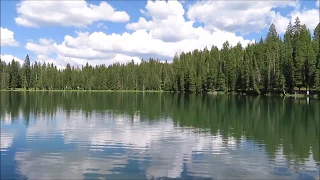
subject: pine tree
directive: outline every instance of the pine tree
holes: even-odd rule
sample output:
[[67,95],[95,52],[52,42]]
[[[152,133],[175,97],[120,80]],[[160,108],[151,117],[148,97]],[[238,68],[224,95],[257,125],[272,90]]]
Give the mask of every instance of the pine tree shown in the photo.
[[36,62],[31,65],[28,54],[22,68],[17,61],[13,61],[7,64],[0,60],[0,89],[9,88],[15,89],[21,87],[27,88],[54,89],[81,89],[90,90],[94,89],[129,90],[158,90],[188,92],[206,92],[218,90],[226,91],[231,90],[255,91],[259,94],[262,89],[266,92],[276,90],[284,93],[288,90],[292,93],[296,87],[306,87],[312,90],[319,89],[320,83],[320,57],[319,46],[320,24],[317,25],[312,38],[309,30],[305,25],[301,25],[299,18],[296,18],[294,25],[290,22],[282,40],[273,23],[271,25],[265,39],[261,38],[259,42],[249,45],[244,49],[240,42],[233,48],[227,40],[220,51],[215,45],[209,50],[205,47],[203,50],[199,49],[175,55],[172,63],[162,63],[157,59],[150,58],[149,61],[142,60],[140,64],[136,64],[132,61],[128,63],[114,63],[108,66],[102,65],[91,66],[88,63],[80,68],[76,66],[67,65],[65,69],[60,70],[52,63],[45,63],[41,64]]
[[304,68],[305,76],[304,74],[305,78],[304,81],[307,87],[310,91],[310,87],[314,86],[316,67],[316,55],[313,48],[311,38],[311,34],[309,30],[309,28],[308,30],[304,24],[303,29],[303,38],[305,42],[304,43],[305,49],[306,47],[304,54],[305,54],[304,59],[304,64],[305,70]]
[[41,89],[47,89],[48,80],[47,73],[47,66],[45,62],[44,61],[42,65],[41,66],[39,62],[39,72],[38,87]]
[[282,74],[281,73],[279,80],[279,88],[282,89],[282,90],[285,95],[285,84],[286,86],[285,81],[285,76]]
[[1,61],[1,58],[0,61],[0,89],[8,89],[9,87],[9,68],[6,64],[5,62]]
[[14,89],[18,87],[19,87],[20,79],[19,67],[19,63],[13,59],[9,65],[10,71],[9,80],[10,78],[10,88]]
[[290,21],[285,34],[284,35],[284,57],[283,62],[284,60],[283,67],[283,72],[285,77],[286,83],[286,84],[288,87],[290,92],[292,92],[294,88],[295,84],[294,75],[295,70],[294,70],[293,51],[293,28],[291,22],[292,21]]
[[196,76],[196,72],[194,67],[192,65],[189,73],[189,91],[192,93],[196,92],[196,78],[195,80]]
[[210,90],[213,91],[216,89],[217,89],[217,82],[218,76],[219,64],[218,64],[220,60],[220,54],[219,50],[216,46],[212,46],[210,53],[209,64],[209,71],[208,78]]
[[317,69],[315,73],[315,77],[314,84],[316,90],[320,91],[320,69]]
[[227,89],[226,85],[225,84],[225,74],[224,74],[221,66],[220,66],[218,74],[217,87],[218,90],[222,91],[226,91]]
[[303,86],[304,80],[304,57],[304,48],[305,50],[303,39],[301,36],[301,27],[299,18],[297,17],[295,21],[295,25],[293,27],[293,33],[294,31],[293,40],[293,52],[294,70],[294,80],[295,86],[299,88],[299,89]]
[[268,88],[271,88],[278,87],[279,77],[281,73],[280,70],[280,44],[281,42],[275,27],[274,24],[271,24],[269,31],[266,38],[266,46],[267,50],[266,55],[266,64],[268,68]]
[[70,64],[69,63],[66,65],[66,69],[64,71],[64,87],[68,89],[72,88],[72,72]]
[[27,55],[24,62],[23,67],[22,73],[23,73],[22,77],[23,81],[23,86],[25,89],[29,89],[30,85],[30,78],[31,74],[30,65],[30,60],[28,55]]
[[228,68],[227,66],[228,72],[228,85],[230,90],[235,90],[235,88],[237,77],[237,62],[236,57],[237,59],[235,52],[235,48],[233,48],[229,50],[229,60],[227,64]]
[[240,89],[244,90],[248,90],[250,83],[249,85],[250,81],[250,50],[251,46],[249,45],[246,50],[244,55],[241,74],[241,80],[242,88]]
[[312,43],[313,44],[313,48],[315,55],[315,70],[314,81],[314,85],[317,90],[320,90],[320,24],[319,22],[314,31]]
[[260,75],[261,77],[259,70],[258,61],[257,63],[256,53],[255,55],[253,51],[252,56],[253,56],[252,59],[251,77],[252,85],[253,90],[258,94],[260,94],[259,83],[261,78]]

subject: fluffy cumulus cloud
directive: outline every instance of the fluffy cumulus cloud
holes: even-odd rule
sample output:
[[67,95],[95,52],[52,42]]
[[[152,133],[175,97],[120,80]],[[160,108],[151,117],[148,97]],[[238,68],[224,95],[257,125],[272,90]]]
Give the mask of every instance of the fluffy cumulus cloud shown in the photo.
[[151,21],[147,21],[144,17],[140,17],[138,22],[128,23],[125,27],[133,32],[125,32],[121,34],[114,33],[108,34],[100,31],[91,33],[87,32],[77,32],[75,36],[66,35],[61,43],[47,40],[45,44],[41,38],[39,43],[27,43],[26,48],[38,55],[43,55],[54,54],[57,56],[56,60],[62,66],[68,62],[74,65],[81,65],[86,63],[97,64],[101,63],[108,64],[115,62],[127,62],[133,60],[139,64],[142,58],[147,59],[151,57],[161,60],[167,60],[171,61],[176,52],[191,51],[195,49],[202,49],[206,47],[216,46],[221,47],[224,41],[229,41],[231,45],[235,45],[240,41],[244,46],[253,41],[244,39],[244,38],[233,33],[217,29],[213,31],[209,31],[201,27],[194,28],[194,21],[188,21],[184,18],[185,10],[179,1],[155,1],[148,1],[142,15],[151,17]]
[[187,15],[191,20],[198,20],[204,23],[207,29],[217,28],[231,32],[239,32],[244,33],[255,32],[259,32],[269,26],[272,21],[276,18],[279,24],[283,22],[283,17],[279,14],[274,12],[273,8],[290,7],[296,7],[296,2],[289,0],[291,1],[201,1],[194,4],[190,6]]
[[279,12],[270,12],[270,15],[269,13],[271,20],[272,18],[272,23],[275,25],[277,32],[281,34],[285,33],[286,30],[289,23],[290,19],[287,17],[282,16]]
[[306,24],[306,25],[310,30],[312,33],[314,29],[315,29],[317,25],[320,21],[319,16],[319,9],[315,9],[317,8],[313,9],[307,9],[300,11],[295,11],[291,12],[291,21],[294,22],[296,17],[300,17],[299,18],[302,24]]
[[24,61],[20,59],[19,58],[12,55],[6,54],[2,55],[1,53],[0,57],[1,61],[3,61],[7,63],[11,62],[14,58],[15,61],[17,61],[22,65]]
[[52,47],[51,45],[55,42],[51,39],[48,39],[42,38],[40,39],[39,40],[39,44],[35,44],[35,43],[28,42],[25,47],[26,49],[32,51],[37,54],[49,54],[53,51],[54,51],[53,45]]
[[146,11],[143,10],[143,14],[151,16],[153,20],[147,21],[144,17],[140,17],[138,22],[127,24],[126,28],[132,30],[150,30],[149,34],[155,39],[159,39],[165,42],[175,42],[187,39],[198,39],[200,35],[198,33],[196,28],[193,28],[193,21],[188,21],[186,22],[184,17],[185,11],[181,3],[177,1],[167,1],[169,2],[161,1],[148,1],[146,7]]
[[[88,62],[93,65],[100,64],[104,64],[108,65],[116,62],[125,63],[133,60],[138,64],[142,59],[155,58],[171,61],[174,55],[183,51],[190,51],[197,49],[209,48],[214,45],[220,48],[225,41],[229,41],[230,45],[236,45],[239,41],[244,46],[255,41],[236,34],[238,32],[247,33],[256,31],[257,32],[269,27],[271,23],[275,24],[278,32],[281,34],[285,32],[288,23],[297,16],[312,30],[319,21],[318,13],[316,9],[302,9],[297,1],[266,1],[256,2],[244,1],[240,2],[234,1],[205,1],[193,2],[186,8],[181,2],[172,0],[173,1],[147,1],[145,7],[140,9],[141,15],[136,22],[130,22],[126,24],[126,32],[120,33],[108,33],[97,30],[89,32],[77,31],[75,35],[65,35],[62,41],[58,42],[50,39],[40,39],[38,43],[28,42],[24,48],[35,53],[37,61],[46,62],[52,62],[63,68],[67,63],[78,66],[83,65]],[[63,25],[83,26],[99,20],[125,21],[130,18],[120,18],[125,16],[126,12],[117,11],[105,2],[101,2],[99,6],[88,4],[84,1],[66,1],[43,2],[50,3],[50,9],[46,9],[47,6],[37,4],[32,1],[24,1],[19,4],[18,9],[19,17],[15,19],[18,24],[23,24],[33,26],[39,26],[45,24],[53,24],[68,23]],[[286,15],[275,12],[275,8],[282,8],[282,6],[293,10]],[[35,18],[34,14],[46,12],[47,11],[58,15],[49,17],[41,16]],[[105,11],[108,15],[100,15],[99,7],[104,7]],[[105,25],[101,22],[96,22],[99,29]],[[204,23],[203,27],[195,25],[196,21]],[[22,8],[31,8],[29,12]],[[57,6],[61,8],[54,8]]]
[[106,2],[102,1],[99,5],[89,4],[85,0],[69,1],[62,1],[41,1],[41,4],[37,1],[22,1],[17,5],[17,9],[18,17],[15,18],[15,22],[19,25],[33,27],[40,27],[46,25],[54,25],[69,26],[84,27],[94,22],[99,21],[125,22],[129,21],[130,17],[126,12],[122,11],[117,11],[110,5]]
[[[269,27],[271,23],[274,23],[277,29],[278,33],[283,34],[290,20],[293,22],[298,15],[302,23],[305,24],[312,30],[314,29],[319,21],[319,9],[315,8],[311,9],[306,9],[302,7],[299,1],[287,0],[289,1],[238,1],[200,1],[190,6],[186,16],[192,20],[197,20],[204,23],[206,29],[218,28],[230,32],[239,32],[244,34],[254,32],[259,32],[264,29]],[[292,10],[289,14],[285,15],[275,11],[274,8],[291,8]],[[315,3],[319,3],[319,0]]]
[[0,27],[1,41],[1,46],[17,46],[19,45],[17,41],[14,38],[14,32],[6,28]]
[[140,63],[140,58],[133,56],[129,56],[124,54],[111,52],[104,52],[98,49],[90,48],[90,44],[85,41],[89,40],[88,33],[79,32],[77,38],[74,38],[68,35],[65,38],[63,42],[59,44],[54,41],[50,39],[40,39],[38,43],[28,42],[25,47],[27,50],[31,51],[36,54],[36,58],[33,60],[43,63],[51,63],[55,64],[59,68],[63,68],[68,63],[75,66],[80,66],[85,64],[88,62],[92,65],[104,64],[109,65],[115,62],[124,63],[134,60],[136,63]]
[[200,37],[196,39],[187,39],[176,42],[166,42],[153,38],[151,33],[149,33],[145,30],[138,30],[132,33],[114,34],[106,34],[102,32],[95,32],[91,33],[85,32],[78,32],[76,37],[66,35],[63,42],[59,43],[53,42],[50,44],[43,44],[42,42],[36,43],[27,43],[26,48],[31,51],[39,55],[46,55],[54,53],[58,56],[57,60],[62,66],[69,62],[70,64],[77,65],[82,65],[88,62],[92,64],[111,64],[115,62],[125,63],[133,60],[138,63],[142,60],[139,58],[159,57],[161,61],[166,59],[171,60],[176,52],[189,51],[198,48],[215,45],[221,47],[223,42],[227,40],[234,45],[239,42],[245,45],[251,42],[235,35],[236,34],[217,30],[212,33],[201,28],[197,29],[197,31],[200,35]]
[[294,10],[289,13],[286,17],[282,16],[281,16],[279,12],[270,12],[271,22],[273,22],[275,25],[277,29],[278,33],[284,33],[286,30],[287,26],[290,20],[293,24],[298,16],[302,24],[306,24],[306,25],[310,30],[312,32],[320,21],[319,18],[319,9],[316,8],[308,9],[304,7],[297,1]]

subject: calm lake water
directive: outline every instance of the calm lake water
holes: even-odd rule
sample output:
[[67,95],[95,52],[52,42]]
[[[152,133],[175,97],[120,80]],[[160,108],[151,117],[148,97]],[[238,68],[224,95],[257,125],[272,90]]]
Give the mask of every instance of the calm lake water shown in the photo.
[[319,150],[320,101],[315,99],[302,99],[271,97],[258,97],[227,95],[218,96],[208,95],[191,95],[164,93],[126,93],[112,92],[108,93],[90,92],[0,92],[1,141],[1,179],[10,179],[14,178],[25,179],[141,179],[166,178],[189,179],[249,179],[319,179],[319,169],[320,163]]

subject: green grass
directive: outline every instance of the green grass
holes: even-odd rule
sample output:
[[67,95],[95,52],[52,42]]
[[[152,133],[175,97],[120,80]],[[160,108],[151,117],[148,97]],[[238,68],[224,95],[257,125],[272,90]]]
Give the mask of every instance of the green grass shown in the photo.
[[[11,89],[5,90],[0,90],[0,92],[3,91],[7,91],[26,92],[129,92],[147,92],[145,93],[152,92],[162,93],[165,92],[169,92],[171,91],[155,90],[150,90],[146,91],[138,90],[78,90],[74,89],[70,90],[44,90],[36,89],[38,90],[32,89],[27,89],[29,90],[22,88],[17,88],[14,90],[9,90]],[[306,98],[306,97],[319,98],[319,95],[315,94],[316,95],[311,95],[307,96],[306,94],[291,94],[287,93],[286,96],[287,97]],[[228,92],[220,91],[216,91],[214,92],[207,92],[207,94],[214,95],[237,94],[236,92]],[[270,94],[268,93],[263,96],[278,96],[275,94]],[[283,96],[280,92],[279,95],[279,96]],[[245,95],[247,94],[243,94],[241,95]]]
[[288,94],[287,92],[286,97],[291,97],[302,98],[311,97],[315,98],[319,98],[319,95],[315,94],[313,95],[299,94]]
[[11,91],[24,92],[28,91],[29,92],[167,92],[169,91],[155,90],[144,90],[146,91],[138,90],[78,90],[74,89],[70,90],[46,90],[36,89],[38,90],[32,89],[27,89],[29,90],[22,88],[17,88],[14,90],[9,90],[11,89],[5,90],[0,90],[1,91]]

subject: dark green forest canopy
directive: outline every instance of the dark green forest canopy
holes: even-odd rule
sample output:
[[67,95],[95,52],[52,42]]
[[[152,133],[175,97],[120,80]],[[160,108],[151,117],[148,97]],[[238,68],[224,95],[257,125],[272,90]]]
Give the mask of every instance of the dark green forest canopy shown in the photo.
[[14,60],[7,64],[0,60],[0,89],[13,89],[17,88],[36,89],[45,89],[49,90],[60,89],[109,90],[156,90],[190,92],[233,91],[251,91],[259,94],[271,91],[292,92],[296,89],[305,88],[318,91],[320,90],[320,54],[319,50],[320,34],[320,23],[315,29],[313,35],[305,25],[301,25],[298,17],[293,24],[289,23],[283,38],[278,34],[274,25],[272,24],[266,37],[258,42],[249,45],[245,48],[239,43],[235,46],[231,46],[227,40],[220,50],[215,46],[201,50],[196,49],[191,52],[184,52],[174,57],[172,63],[167,62],[163,63],[157,60],[151,58],[147,61],[142,60],[141,64],[136,64],[132,61],[126,64],[115,63],[109,66],[103,65],[92,66],[87,63],[84,67],[72,67],[68,63],[65,69],[59,70],[54,64],[36,63],[30,64],[30,60],[28,54],[24,63],[21,67],[18,62]]

